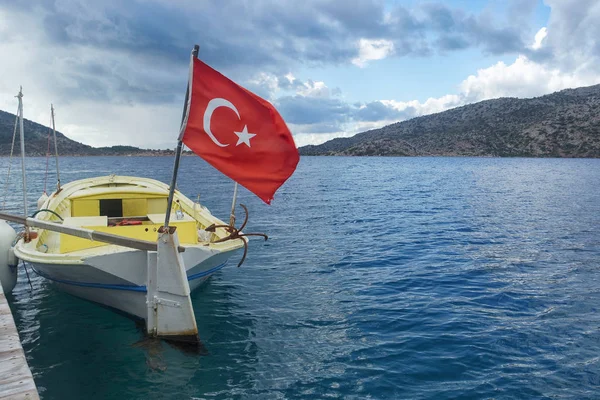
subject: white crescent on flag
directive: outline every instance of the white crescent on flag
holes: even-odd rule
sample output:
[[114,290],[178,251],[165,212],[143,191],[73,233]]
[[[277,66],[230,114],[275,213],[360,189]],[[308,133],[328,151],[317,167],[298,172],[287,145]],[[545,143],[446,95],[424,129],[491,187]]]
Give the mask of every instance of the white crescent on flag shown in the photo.
[[214,143],[220,147],[225,147],[229,145],[221,143],[214,135],[211,131],[210,125],[213,112],[219,107],[226,107],[234,111],[240,120],[239,112],[236,107],[229,101],[225,99],[221,98],[213,98],[208,104],[205,111],[203,121],[203,127],[205,131]]
[[[203,123],[203,128],[212,141],[217,145],[221,147],[226,147],[230,144],[223,144],[213,134],[210,127],[212,115],[218,107],[226,107],[234,111],[239,119],[242,120],[237,109],[231,102],[223,98],[213,98],[208,104],[204,114]],[[241,132],[233,131],[238,137],[237,146],[243,143],[250,147],[250,139],[257,135],[248,132],[246,124]]]

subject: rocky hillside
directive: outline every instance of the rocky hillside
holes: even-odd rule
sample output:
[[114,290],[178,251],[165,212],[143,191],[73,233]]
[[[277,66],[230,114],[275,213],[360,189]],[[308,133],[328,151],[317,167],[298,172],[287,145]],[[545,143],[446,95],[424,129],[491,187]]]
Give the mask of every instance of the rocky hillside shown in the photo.
[[[168,155],[173,154],[173,150],[148,150],[130,146],[121,146],[101,147],[97,148],[74,141],[57,131],[56,134],[57,138],[58,150],[60,155],[74,155],[78,156],[87,155]],[[48,136],[49,128],[31,121],[24,119],[25,144],[25,152],[27,156],[45,156],[48,148]],[[16,115],[0,110],[0,156],[5,156],[10,155],[10,153]],[[19,134],[17,130],[17,137],[15,143],[14,154],[19,156],[20,152]],[[50,148],[53,154],[53,141]]]
[[431,115],[416,118],[358,134],[349,138],[338,138],[317,146],[300,147],[301,155],[409,156],[433,155],[438,156],[511,156],[534,157],[600,157],[600,84],[595,86],[564,90],[552,94],[530,99],[503,98],[479,102]]

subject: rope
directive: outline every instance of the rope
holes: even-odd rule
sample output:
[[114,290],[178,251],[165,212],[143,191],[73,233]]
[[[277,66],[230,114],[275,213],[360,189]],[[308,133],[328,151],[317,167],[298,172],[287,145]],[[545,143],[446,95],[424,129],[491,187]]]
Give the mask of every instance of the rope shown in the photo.
[[48,212],[56,216],[62,221],[64,221],[64,220],[59,214],[52,210],[48,209],[41,209],[32,214],[31,218],[35,218],[40,212]]
[[244,252],[242,257],[237,266],[240,267],[244,262],[246,258],[248,250],[248,240],[243,238],[250,236],[257,236],[262,237],[266,240],[268,240],[268,235],[261,233],[243,233],[241,232],[245,227],[248,221],[248,208],[243,204],[239,205],[244,209],[245,213],[245,219],[240,228],[236,228],[235,226],[231,225],[217,225],[213,224],[205,228],[205,231],[213,233],[215,232],[217,228],[223,228],[230,234],[223,238],[214,241],[211,243],[221,243],[230,240],[241,239],[243,243],[244,247]]
[[17,129],[19,118],[19,109],[17,110],[15,121],[13,136],[12,140],[11,151],[9,159],[9,163],[7,177],[5,184],[4,191],[4,196],[2,204],[2,210],[5,210],[6,201],[8,194],[8,188],[10,177],[12,163],[12,159],[14,151],[14,147]]
[[30,289],[33,290],[32,284],[30,278],[25,262],[26,261],[22,261],[23,265],[24,268],[26,273],[28,282],[30,286]]

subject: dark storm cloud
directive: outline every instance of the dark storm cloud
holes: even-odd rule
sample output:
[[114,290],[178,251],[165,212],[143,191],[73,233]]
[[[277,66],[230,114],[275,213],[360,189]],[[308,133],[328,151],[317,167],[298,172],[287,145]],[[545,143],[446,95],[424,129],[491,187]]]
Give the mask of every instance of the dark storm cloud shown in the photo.
[[[409,10],[399,5],[393,7],[386,22],[384,2],[375,0],[333,1],[301,1],[258,0],[248,3],[235,1],[211,2],[121,2],[106,0],[82,3],[77,1],[38,1],[38,6],[43,9],[43,25],[51,41],[64,44],[81,44],[134,52],[149,52],[185,61],[191,44],[197,42],[206,46],[207,59],[217,64],[230,64],[261,65],[286,62],[291,60],[329,63],[346,62],[356,56],[355,42],[361,38],[384,39],[402,43],[403,55],[414,51],[422,52],[423,45],[410,46],[406,44],[425,40],[435,50],[435,42],[426,38],[461,30],[471,43],[478,42],[483,46],[499,50],[498,42],[501,37],[508,38],[512,44],[519,35],[521,30],[506,27],[501,28],[440,4],[427,4],[416,10]],[[31,5],[35,0],[22,3]],[[39,8],[33,7],[30,11],[35,12]]]
[[293,124],[304,125],[314,124],[326,122],[330,123],[334,122],[340,124],[348,122],[350,116],[353,111],[352,107],[346,103],[336,98],[322,98],[299,96],[287,96],[279,98],[275,103],[275,105],[286,121]]
[[494,26],[484,18],[479,18],[469,17],[464,23],[468,36],[472,37],[472,41],[482,47],[484,51],[496,55],[519,52],[525,49],[525,44],[522,39],[520,33],[511,28],[499,28]]
[[[199,42],[201,58],[233,79],[247,84],[260,71],[281,77],[301,65],[306,67],[347,64],[358,56],[359,39],[387,40],[394,43],[394,56],[426,56],[439,51],[448,52],[476,46],[495,54],[518,50],[522,46],[521,29],[499,26],[484,19],[438,4],[421,5],[411,10],[398,4],[389,9],[383,0],[306,0],[302,1],[256,0],[251,2],[229,1],[131,1],[101,0],[90,2],[74,0],[0,0],[0,8],[13,13],[25,13],[37,22],[44,42],[31,45],[59,48],[78,58],[77,62],[57,61],[63,70],[57,72],[78,83],[66,89],[70,97],[80,96],[92,99],[111,99],[118,102],[170,102],[180,98],[187,74],[180,74],[187,66],[192,45]],[[285,90],[294,90],[294,83],[279,78],[280,87]],[[145,79],[135,78],[141,74]],[[259,91],[267,93],[266,87]]]
[[384,120],[395,120],[404,117],[404,114],[393,108],[389,107],[378,101],[367,103],[360,108],[356,109],[353,114],[355,120],[372,122]]
[[344,124],[351,122],[362,122],[393,121],[405,119],[416,115],[416,111],[411,106],[402,111],[397,110],[378,101],[366,103],[360,103],[350,104],[336,98],[322,98],[299,96],[288,96],[278,99],[275,105],[285,120],[290,124],[301,125],[303,133],[314,133],[335,132],[344,130]]
[[[466,14],[461,10],[452,10],[442,4],[428,4],[421,7],[425,15],[424,22],[426,26],[440,33],[435,41],[438,49],[447,51],[458,50],[478,46],[487,53],[500,54],[520,52],[526,48],[525,44],[522,38],[527,26],[523,24],[513,24],[506,26],[497,26],[497,22],[488,15],[484,14],[475,16]],[[514,12],[514,0],[509,7],[509,16]],[[519,3],[532,3],[532,0],[519,0]]]
[[436,42],[437,45],[441,51],[451,51],[465,49],[471,46],[467,39],[460,35],[452,34],[440,37]]

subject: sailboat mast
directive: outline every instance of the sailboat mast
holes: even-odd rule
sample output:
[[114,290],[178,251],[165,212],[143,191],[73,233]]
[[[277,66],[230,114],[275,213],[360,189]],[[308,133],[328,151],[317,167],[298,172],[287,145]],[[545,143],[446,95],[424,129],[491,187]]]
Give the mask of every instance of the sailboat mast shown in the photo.
[[23,118],[23,104],[22,100],[23,96],[22,91],[22,87],[20,87],[19,95],[18,93],[17,97],[19,102],[19,114],[20,136],[21,155],[22,173],[23,197],[23,202],[24,214],[26,218],[28,216],[27,205],[27,189],[26,180],[25,157],[24,135]]
[[55,125],[55,118],[53,105],[51,103],[51,113],[52,125],[54,142],[55,152],[56,165],[57,183],[57,194],[61,189],[60,181],[59,162],[56,134]]
[[[165,228],[169,226],[171,210],[172,206],[177,177],[183,144],[181,135],[178,139],[178,142],[176,150],[175,159],[172,178],[170,187],[164,224]],[[185,119],[187,112],[190,93],[191,77],[191,72],[190,74],[190,79],[186,92],[183,111],[182,124]],[[195,45],[192,54],[192,60],[198,57],[199,47],[198,45]],[[193,70],[193,63],[190,64],[190,69]]]

